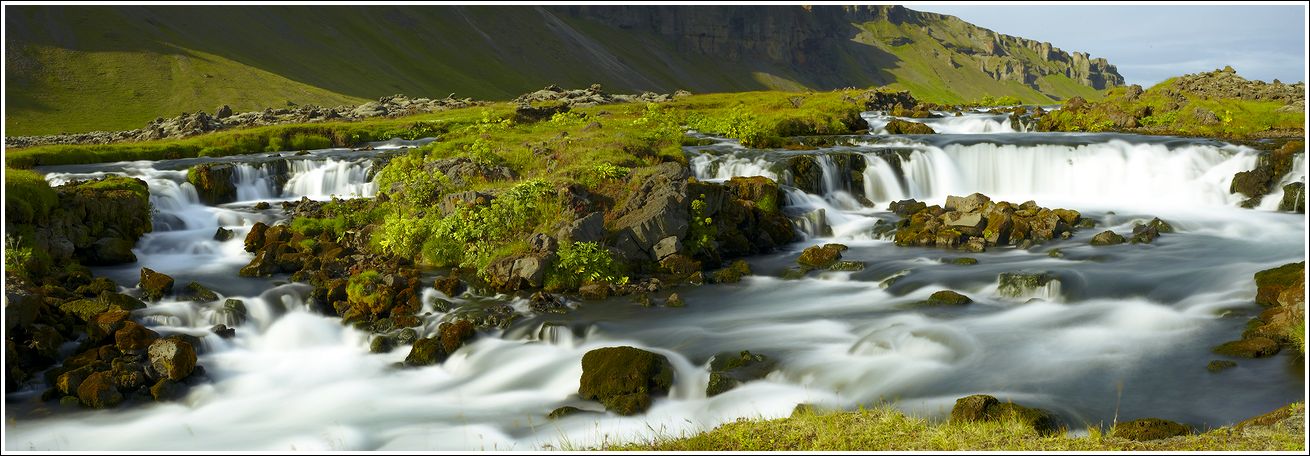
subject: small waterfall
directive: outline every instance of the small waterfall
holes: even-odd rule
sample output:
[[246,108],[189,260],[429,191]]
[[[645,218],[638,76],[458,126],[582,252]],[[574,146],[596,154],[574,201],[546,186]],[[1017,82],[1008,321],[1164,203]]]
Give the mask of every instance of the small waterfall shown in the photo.
[[904,183],[897,169],[893,167],[891,163],[876,154],[864,154],[866,162],[863,179],[865,197],[872,202],[878,203],[903,200],[907,198]]
[[886,126],[894,119],[925,124],[939,134],[990,134],[1023,132],[1028,130],[1021,124],[1017,129],[1011,123],[1009,114],[997,114],[970,112],[957,116],[952,113],[936,113],[944,116],[933,118],[915,118],[890,116],[882,113],[874,112],[866,112],[861,115],[869,125],[869,134],[887,135]]
[[274,180],[270,175],[268,167],[251,165],[246,163],[238,163],[235,167],[236,172],[234,176],[237,193],[237,201],[255,201],[269,199],[276,197]]
[[778,181],[778,175],[769,169],[773,164],[760,157],[747,157],[730,154],[717,155],[706,153],[700,153],[691,157],[689,164],[695,176],[702,180],[724,180],[740,176],[763,176]]
[[368,175],[372,165],[371,161],[354,162],[329,158],[323,161],[291,161],[290,166],[291,175],[283,189],[283,196],[306,197],[313,199],[329,199],[333,196],[348,197],[368,197],[376,194],[376,185],[370,180]]

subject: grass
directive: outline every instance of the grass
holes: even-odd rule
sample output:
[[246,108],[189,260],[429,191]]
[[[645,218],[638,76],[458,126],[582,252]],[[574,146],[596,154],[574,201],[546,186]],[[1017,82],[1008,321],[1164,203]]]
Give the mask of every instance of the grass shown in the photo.
[[58,196],[49,185],[42,174],[32,171],[6,168],[4,173],[5,187],[5,210],[8,223],[15,224],[30,223],[45,217],[54,206],[58,205]]
[[[863,25],[865,42],[836,41],[823,44],[824,51],[808,57],[825,63],[797,65],[788,57],[745,54],[735,61],[688,50],[686,43],[639,29],[621,28],[552,8],[470,6],[434,8],[386,7],[303,8],[282,6],[236,8],[197,6],[168,8],[79,6],[61,7],[16,6],[7,10],[6,135],[28,135],[141,128],[151,119],[231,105],[237,112],[285,106],[287,102],[333,106],[402,93],[417,97],[466,96],[502,100],[551,84],[577,88],[599,83],[612,92],[691,90],[698,93],[776,89],[824,89],[892,83],[932,102],[963,102],[987,95],[1013,95],[1030,102],[1050,102],[1051,98],[1087,94],[1087,89],[1067,80],[1044,83],[1040,90],[1012,81],[998,81],[979,72],[976,58],[946,48],[926,34],[928,29],[957,43],[973,27],[959,21],[931,21],[922,26],[878,21]],[[914,43],[898,47],[884,44],[892,36],[912,36]],[[1021,59],[1037,58],[1023,49]],[[956,59],[958,67],[940,56]]]
[[[963,423],[937,423],[907,415],[888,406],[850,412],[818,413],[799,413],[787,418],[772,420],[741,420],[695,436],[677,438],[657,437],[645,442],[607,446],[603,450],[668,451],[1034,451],[1296,451],[1304,450],[1304,419],[1282,419],[1268,426],[1224,427],[1194,435],[1147,442],[1137,442],[1109,436],[1096,427],[1088,427],[1086,436],[1074,437],[1063,435],[1043,436],[1016,420]],[[1270,415],[1279,418],[1305,414],[1304,403],[1298,402],[1285,407]]]

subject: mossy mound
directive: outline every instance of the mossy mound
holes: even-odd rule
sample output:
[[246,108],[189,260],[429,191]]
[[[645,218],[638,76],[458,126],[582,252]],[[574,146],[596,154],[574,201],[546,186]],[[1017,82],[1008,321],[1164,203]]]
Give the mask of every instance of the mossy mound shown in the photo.
[[1060,431],[1060,425],[1055,416],[1046,410],[1026,407],[1009,402],[1003,403],[989,395],[972,395],[958,399],[951,411],[950,421],[959,423],[989,421],[1000,421],[1014,419],[1031,427],[1042,435],[1054,435]]
[[813,246],[805,249],[796,261],[799,265],[811,268],[822,269],[828,268],[838,262],[842,257],[841,253],[848,249],[846,245],[831,243],[820,246]]
[[1136,441],[1145,441],[1162,439],[1190,434],[1191,430],[1186,426],[1176,422],[1155,418],[1144,418],[1116,424],[1111,431],[1111,436]]
[[583,371],[578,392],[584,400],[597,400],[609,410],[622,415],[635,415],[648,409],[654,395],[667,394],[673,383],[673,368],[665,356],[628,346],[595,349],[585,354],[582,359]]

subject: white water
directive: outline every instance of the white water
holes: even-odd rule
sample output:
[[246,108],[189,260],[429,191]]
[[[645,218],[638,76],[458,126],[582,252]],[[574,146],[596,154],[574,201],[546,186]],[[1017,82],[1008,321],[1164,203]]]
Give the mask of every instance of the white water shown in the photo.
[[925,124],[939,134],[981,134],[1012,133],[1028,131],[1021,126],[1013,126],[1008,114],[991,114],[976,112],[966,112],[959,116],[949,113],[934,113],[943,117],[929,118],[919,118],[897,117],[875,112],[866,112],[861,115],[869,125],[870,134],[887,135],[886,125],[895,119]]
[[[787,211],[823,210],[834,235],[749,259],[758,275],[737,284],[678,289],[688,308],[641,308],[623,298],[581,304],[567,315],[532,315],[520,297],[449,297],[425,288],[425,310],[438,296],[465,306],[477,298],[510,304],[525,317],[506,331],[486,331],[440,366],[397,370],[408,348],[370,355],[368,334],[304,308],[307,286],[235,277],[251,256],[240,247],[249,223],[280,220],[280,210],[252,211],[250,199],[216,208],[201,205],[180,171],[157,171],[148,163],[119,164],[114,171],[148,180],[154,205],[182,226],[149,234],[138,246],[139,264],[96,270],[130,287],[141,265],[209,285],[224,296],[244,299],[250,316],[231,341],[207,333],[223,300],[199,304],[166,300],[138,313],[158,331],[202,335],[209,350],[199,359],[213,381],[193,389],[180,402],[12,421],[6,427],[7,449],[102,450],[517,450],[576,448],[700,432],[737,419],[785,417],[800,402],[845,409],[889,403],[921,416],[942,417],[958,397],[981,392],[1054,411],[1074,427],[1153,415],[1199,426],[1224,424],[1271,410],[1302,395],[1303,380],[1287,375],[1283,358],[1247,361],[1219,376],[1205,371],[1210,346],[1237,337],[1249,315],[1221,319],[1224,311],[1254,312],[1252,272],[1302,258],[1306,228],[1302,216],[1238,209],[1226,189],[1232,173],[1255,165],[1251,150],[1229,146],[1167,146],[1108,141],[1080,146],[992,144],[915,144],[904,162],[874,146],[853,151],[866,156],[864,196],[879,203],[912,197],[933,200],[974,191],[1078,209],[1102,223],[1054,246],[1064,250],[1065,259],[1050,258],[1043,250],[1000,249],[976,255],[981,264],[965,267],[941,263],[960,252],[896,247],[866,233],[885,212],[858,206],[831,159],[822,160],[824,195],[786,190]],[[667,356],[676,369],[674,390],[642,415],[581,414],[550,422],[545,414],[565,404],[600,412],[599,405],[576,398],[581,358],[590,349],[622,345],[642,347]],[[281,189],[268,189],[270,199],[372,191],[364,163],[336,159],[304,162]],[[715,352],[745,350],[768,354],[779,362],[779,371],[712,398],[705,397],[708,359]],[[867,262],[865,272],[822,272],[797,281],[775,278],[806,245],[835,240],[850,246],[843,258]],[[769,173],[772,155],[733,147],[729,152],[692,154],[692,170],[703,180]],[[1086,239],[1104,228],[1123,233],[1152,216],[1163,217],[1179,229],[1148,246],[1090,247]],[[1058,273],[1059,283],[1018,299],[997,296],[997,274],[1017,271]],[[962,309],[907,307],[940,289],[954,289],[976,300]],[[209,239],[219,224],[237,230],[236,239],[221,244]],[[433,313],[419,330],[429,336],[445,314]],[[48,174],[52,182],[96,174]],[[257,177],[239,179],[253,191],[260,188]]]

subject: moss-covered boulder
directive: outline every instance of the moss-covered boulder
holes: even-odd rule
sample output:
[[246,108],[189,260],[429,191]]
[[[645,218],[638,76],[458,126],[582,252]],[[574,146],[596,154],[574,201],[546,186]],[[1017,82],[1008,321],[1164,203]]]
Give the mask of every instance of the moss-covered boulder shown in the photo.
[[1213,351],[1219,354],[1247,358],[1262,358],[1272,356],[1276,354],[1280,351],[1280,347],[1277,342],[1269,338],[1257,336],[1229,342],[1217,346]]
[[94,373],[85,378],[78,386],[77,395],[81,403],[85,406],[98,409],[111,408],[116,406],[125,399],[119,391],[109,371]]
[[892,119],[884,128],[887,134],[897,135],[900,134],[936,134],[935,130],[923,123],[908,121],[900,119]]
[[115,347],[122,351],[135,351],[145,349],[159,338],[159,334],[133,321],[126,321],[119,330],[114,333]]
[[410,352],[404,360],[404,365],[416,367],[436,364],[444,361],[448,354],[442,349],[441,342],[438,338],[423,338],[414,342]]
[[198,282],[189,282],[184,289],[183,298],[189,301],[196,302],[209,302],[216,301],[220,298],[216,293]]
[[438,329],[438,335],[443,351],[448,354],[453,353],[460,348],[468,341],[473,339],[476,335],[476,331],[472,322],[465,320],[457,320],[457,321],[441,324]]
[[1146,441],[1163,439],[1178,436],[1188,435],[1192,431],[1188,427],[1179,423],[1167,420],[1155,418],[1144,418],[1116,424],[1112,429],[1110,433],[1112,437],[1122,438],[1137,441]]
[[1207,370],[1212,373],[1220,372],[1237,366],[1237,363],[1232,361],[1226,360],[1211,360],[1207,365]]
[[736,260],[726,267],[714,272],[711,276],[715,283],[737,283],[744,277],[752,273],[749,263],[743,260]]
[[1127,239],[1123,236],[1116,233],[1110,230],[1106,230],[1093,236],[1090,242],[1091,245],[1096,246],[1118,245],[1127,242]]
[[951,290],[940,290],[932,294],[927,300],[920,303],[920,305],[931,306],[962,306],[970,304],[974,301],[967,296]]
[[1290,287],[1297,285],[1305,277],[1305,261],[1287,264],[1255,273],[1254,277],[1257,287],[1256,304],[1267,307],[1278,306],[1278,295]]
[[652,401],[652,396],[667,394],[673,383],[673,368],[665,356],[628,346],[595,349],[585,354],[581,360],[583,371],[578,392],[584,400],[597,400],[609,410],[622,415],[635,415],[648,409]]
[[174,283],[174,279],[170,276],[155,271],[148,268],[142,268],[140,272],[139,286],[142,291],[142,297],[147,300],[152,301],[158,301],[164,296],[172,293]]
[[1053,282],[1058,284],[1059,280],[1055,275],[1046,272],[1038,273],[1026,273],[1011,272],[998,274],[998,294],[1002,296],[1011,297],[1022,297],[1031,294],[1040,289],[1050,286]]
[[1055,416],[1046,410],[1021,406],[1010,402],[1002,403],[994,397],[989,395],[971,395],[957,400],[951,412],[950,421],[961,423],[987,421],[1015,420],[1031,427],[1042,435],[1052,435],[1060,432],[1060,425]]
[[687,306],[685,302],[678,293],[672,293],[666,298],[665,303],[665,307],[672,307],[679,308]]
[[190,375],[196,369],[197,355],[195,349],[191,343],[181,337],[171,336],[159,339],[150,344],[147,354],[150,365],[160,377],[175,381],[183,379]]
[[1306,203],[1305,184],[1301,182],[1295,182],[1283,186],[1283,196],[1277,210],[1287,212],[1305,213]]
[[805,249],[797,259],[797,263],[801,266],[818,269],[824,269],[831,266],[841,259],[841,253],[849,248],[842,244],[831,243],[820,246],[813,246]]
[[776,363],[766,356],[759,354],[754,354],[749,351],[743,351],[738,353],[726,352],[715,355],[709,366],[710,376],[706,391],[707,396],[711,397],[728,391],[746,382],[762,378],[774,369]]
[[207,163],[194,166],[188,170],[186,179],[195,189],[201,201],[208,205],[214,205],[227,203],[235,201],[237,194],[234,178],[236,169],[234,165],[225,163]]
[[752,176],[748,177],[734,177],[725,182],[727,192],[738,199],[749,202],[758,208],[766,212],[777,213],[782,206],[783,196],[778,184],[771,179],[760,176]]

